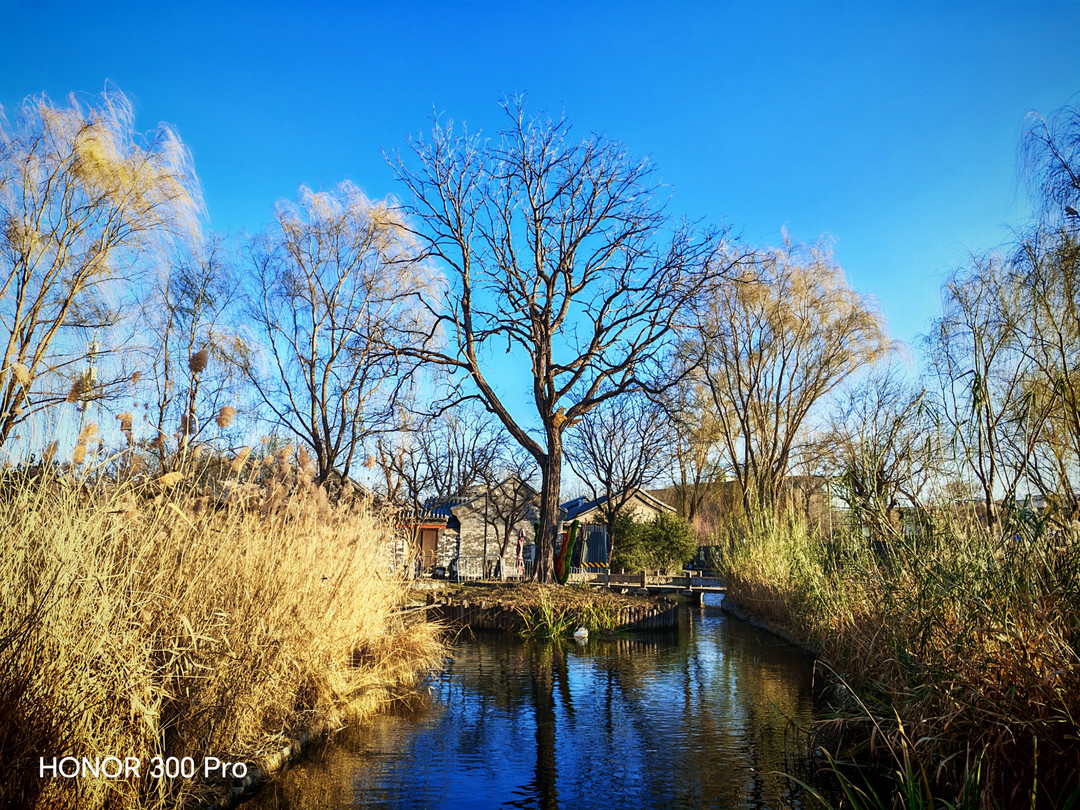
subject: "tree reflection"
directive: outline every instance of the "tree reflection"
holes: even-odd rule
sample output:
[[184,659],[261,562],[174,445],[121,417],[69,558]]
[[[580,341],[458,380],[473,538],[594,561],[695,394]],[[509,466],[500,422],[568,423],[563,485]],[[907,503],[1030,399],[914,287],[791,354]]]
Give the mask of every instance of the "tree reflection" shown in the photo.
[[[442,713],[419,711],[408,717],[389,717],[360,732],[344,774],[326,774],[329,780],[347,780],[357,804],[367,807],[506,807],[531,808],[632,806],[769,808],[799,803],[785,774],[788,718],[804,725],[811,718],[810,660],[768,636],[706,610],[675,634],[654,634],[591,640],[584,649],[571,644],[525,642],[499,635],[483,636],[455,647],[453,665],[433,683],[433,701]],[[308,809],[306,804],[285,804],[292,810]]]
[[[565,685],[565,656],[559,644],[535,645],[531,647],[533,698],[536,721],[536,763],[535,782],[541,810],[551,810],[558,807],[556,748],[557,729],[555,688],[556,670],[561,669],[562,681]],[[570,701],[568,692],[559,696],[565,701]]]

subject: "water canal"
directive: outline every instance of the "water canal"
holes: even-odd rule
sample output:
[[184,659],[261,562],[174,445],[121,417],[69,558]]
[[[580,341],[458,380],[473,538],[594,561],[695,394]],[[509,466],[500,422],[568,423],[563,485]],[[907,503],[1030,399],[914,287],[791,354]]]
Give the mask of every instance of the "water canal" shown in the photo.
[[432,679],[430,691],[415,707],[378,717],[371,724],[299,763],[245,807],[257,810],[327,810],[334,808],[774,808],[817,806],[784,773],[807,776],[795,760],[791,722],[805,726],[812,718],[812,663],[803,653],[710,607],[685,609],[678,631],[589,640],[587,645],[528,642],[495,633],[458,641],[444,671]]

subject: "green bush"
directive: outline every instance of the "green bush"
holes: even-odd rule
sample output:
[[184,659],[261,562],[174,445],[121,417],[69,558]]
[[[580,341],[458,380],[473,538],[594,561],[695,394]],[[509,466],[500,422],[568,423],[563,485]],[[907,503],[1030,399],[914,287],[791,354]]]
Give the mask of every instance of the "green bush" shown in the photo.
[[648,569],[659,569],[668,570],[680,567],[694,555],[697,546],[695,537],[687,521],[671,513],[661,513],[651,522],[637,522],[630,514],[620,514],[616,520],[611,561],[612,568],[633,571]]
[[672,513],[660,512],[650,524],[645,524],[643,542],[648,551],[652,567],[667,571],[681,567],[694,556],[697,546],[696,539],[688,521]]
[[614,541],[610,559],[610,566],[616,570],[638,571],[647,567],[648,559],[643,542],[645,524],[636,522],[631,514],[621,512],[616,519],[614,530]]

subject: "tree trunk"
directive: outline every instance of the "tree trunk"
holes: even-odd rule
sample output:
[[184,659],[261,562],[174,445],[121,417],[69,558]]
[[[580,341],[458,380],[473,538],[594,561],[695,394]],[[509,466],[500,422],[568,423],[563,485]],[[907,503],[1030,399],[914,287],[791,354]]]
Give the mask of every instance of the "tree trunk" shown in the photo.
[[540,512],[540,530],[538,539],[537,581],[541,583],[554,583],[554,553],[558,545],[558,537],[560,522],[559,502],[561,481],[561,459],[562,455],[561,436],[556,433],[549,438],[549,452],[541,465],[542,481]]

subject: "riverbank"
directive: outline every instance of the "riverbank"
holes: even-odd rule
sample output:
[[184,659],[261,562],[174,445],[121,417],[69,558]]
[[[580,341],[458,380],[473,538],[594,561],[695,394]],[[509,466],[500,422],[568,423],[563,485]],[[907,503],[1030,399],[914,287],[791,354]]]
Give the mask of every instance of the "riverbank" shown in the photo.
[[494,630],[530,636],[555,637],[570,635],[582,626],[591,632],[675,629],[678,625],[678,599],[668,596],[627,594],[581,585],[541,585],[530,583],[448,583],[432,582],[426,587],[414,589],[411,595],[413,602],[423,604],[430,618],[442,621],[453,627],[467,627],[472,630]]
[[[444,658],[437,627],[425,622],[405,623],[401,611],[406,594],[401,580],[385,573],[388,528],[360,502],[345,498],[333,508],[322,492],[293,471],[289,479],[233,487],[239,497],[208,502],[179,480],[135,486],[93,486],[52,478],[4,482],[0,508],[0,762],[0,805],[30,808],[142,808],[213,802],[259,771],[267,772],[290,742],[362,722],[411,689]],[[138,763],[139,778],[107,778],[82,772],[82,758],[109,773],[111,758]],[[81,770],[76,778],[41,778],[38,758],[64,760]]]
[[[1075,534],[1024,534],[993,540],[980,527],[944,522],[919,538],[896,538],[884,548],[873,549],[859,537],[819,536],[790,519],[755,522],[726,550],[723,575],[730,599],[767,623],[816,648],[829,666],[855,689],[861,717],[849,722],[841,738],[868,745],[872,736],[909,781],[950,800],[1059,808],[1079,796],[1074,775],[1080,771],[1080,746],[1076,745],[1080,701],[1080,544]],[[832,721],[830,731],[835,732],[842,722]]]

